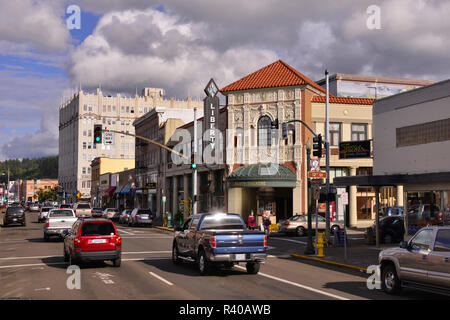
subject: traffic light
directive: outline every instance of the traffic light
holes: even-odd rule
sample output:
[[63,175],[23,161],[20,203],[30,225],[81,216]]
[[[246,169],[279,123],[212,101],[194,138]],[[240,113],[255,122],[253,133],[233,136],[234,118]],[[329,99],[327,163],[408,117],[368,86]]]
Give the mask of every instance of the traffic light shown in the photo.
[[197,167],[197,164],[195,162],[195,156],[193,152],[191,155],[191,167],[194,171]]
[[287,124],[288,123],[284,122],[282,124],[282,138],[283,140],[287,140],[288,139],[287,128]]
[[319,158],[322,158],[322,146],[323,142],[322,141],[322,137],[320,133],[319,135],[313,138],[313,143],[314,141],[313,148],[313,156],[315,156]]
[[279,124],[278,119],[273,120],[275,121],[271,121],[271,125],[272,129],[277,129],[279,128]]
[[102,125],[94,125],[94,145],[98,143],[102,143]]

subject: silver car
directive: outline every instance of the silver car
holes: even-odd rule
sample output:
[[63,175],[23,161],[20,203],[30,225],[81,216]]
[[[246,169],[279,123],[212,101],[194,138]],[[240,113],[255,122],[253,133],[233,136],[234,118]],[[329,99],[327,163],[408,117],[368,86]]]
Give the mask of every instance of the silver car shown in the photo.
[[420,229],[409,242],[402,241],[399,248],[395,248],[381,251],[379,255],[379,263],[381,270],[381,284],[382,288],[386,293],[393,294],[399,293],[402,287],[406,287],[438,293],[450,295],[450,226],[431,226]]
[[152,210],[148,209],[135,208],[131,213],[128,219],[128,225],[130,226],[143,225],[147,225],[151,226],[155,217],[155,215],[150,211]]
[[[284,221],[280,221],[278,229],[278,232],[288,234],[294,234],[298,236],[306,236],[308,228],[308,223],[307,214],[301,215],[295,215]],[[313,230],[315,230],[316,222],[316,216],[318,221],[318,230],[325,230],[326,226],[326,219],[319,215],[312,214],[312,224]],[[338,231],[344,228],[344,224],[334,221],[330,221],[330,228],[333,234]]]

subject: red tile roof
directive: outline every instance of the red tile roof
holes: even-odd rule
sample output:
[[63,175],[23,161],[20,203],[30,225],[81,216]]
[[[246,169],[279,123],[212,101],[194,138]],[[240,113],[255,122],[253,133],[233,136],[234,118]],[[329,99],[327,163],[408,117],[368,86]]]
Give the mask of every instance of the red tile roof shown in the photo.
[[[351,104],[368,105],[372,105],[375,99],[363,98],[343,97],[338,97],[331,95],[329,97],[329,103],[344,104]],[[311,102],[324,103],[326,103],[326,97],[324,96],[313,96],[311,100]]]
[[237,81],[230,84],[220,90],[222,92],[228,92],[233,91],[255,89],[279,87],[289,86],[306,85],[306,84],[311,86],[324,93],[326,89],[324,89],[313,81],[290,66],[282,60],[279,60],[258,70]]

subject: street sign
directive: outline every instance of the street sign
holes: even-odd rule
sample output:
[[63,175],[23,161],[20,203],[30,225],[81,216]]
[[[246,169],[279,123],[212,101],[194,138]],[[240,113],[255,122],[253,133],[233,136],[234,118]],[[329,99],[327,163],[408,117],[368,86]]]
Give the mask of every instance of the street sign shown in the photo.
[[103,141],[105,145],[113,145],[114,143],[114,133],[112,132],[103,132]]
[[311,170],[309,171],[320,171],[320,159],[318,158],[314,158],[309,161],[311,161],[310,166],[311,166]]
[[323,179],[313,179],[310,181],[311,185],[322,185],[323,183]]
[[348,205],[348,193],[346,192],[342,192],[344,193],[341,193],[340,197],[340,201],[342,205]]
[[312,171],[308,172],[308,178],[315,179],[326,179],[327,177],[327,173],[323,171]]
[[78,199],[79,197],[80,199],[82,195],[79,191],[77,194]]

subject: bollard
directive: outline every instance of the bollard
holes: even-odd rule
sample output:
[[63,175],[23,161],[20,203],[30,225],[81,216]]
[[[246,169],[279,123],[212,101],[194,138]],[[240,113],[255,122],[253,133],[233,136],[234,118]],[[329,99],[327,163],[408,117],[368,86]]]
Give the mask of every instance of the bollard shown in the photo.
[[316,246],[318,250],[317,257],[322,258],[324,257],[324,249],[323,251],[324,246],[324,242],[323,233],[319,233],[319,235],[318,240]]

